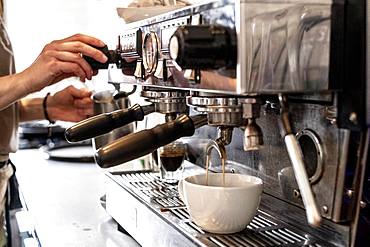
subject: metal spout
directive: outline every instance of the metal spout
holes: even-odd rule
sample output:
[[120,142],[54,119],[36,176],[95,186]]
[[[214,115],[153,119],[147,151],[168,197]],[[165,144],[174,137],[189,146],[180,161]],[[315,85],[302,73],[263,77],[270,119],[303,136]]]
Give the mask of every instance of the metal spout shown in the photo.
[[215,140],[210,140],[206,148],[206,185],[208,185],[208,173],[210,166],[211,153],[214,148],[217,152],[221,161],[222,167],[223,180],[223,184],[225,184],[225,168],[227,156],[225,145],[229,144],[231,141],[232,128],[226,128],[218,127],[218,138]]
[[232,137],[233,128],[228,126],[220,126],[216,129],[218,130],[216,142],[221,145],[227,145],[231,143]]
[[247,124],[244,131],[244,140],[243,147],[244,151],[259,150],[263,144],[263,133],[261,128],[256,122],[256,120],[260,115],[261,100],[257,98],[246,98],[241,101],[243,108],[243,118],[247,120]]
[[258,126],[254,118],[249,118],[248,121],[246,128],[245,126],[244,135],[244,146],[243,144],[244,151],[246,151],[259,150],[263,144],[263,137],[262,130],[259,125]]
[[175,120],[177,117],[177,113],[166,113],[165,116],[165,121],[168,122]]

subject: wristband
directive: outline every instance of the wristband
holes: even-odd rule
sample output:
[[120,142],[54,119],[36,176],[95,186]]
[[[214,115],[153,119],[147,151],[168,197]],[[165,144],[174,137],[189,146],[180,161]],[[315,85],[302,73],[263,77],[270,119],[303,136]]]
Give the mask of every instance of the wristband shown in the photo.
[[56,122],[52,120],[49,117],[47,109],[47,99],[50,95],[50,91],[49,93],[47,93],[43,100],[42,104],[43,106],[43,110],[45,119],[49,121],[49,124],[53,124]]

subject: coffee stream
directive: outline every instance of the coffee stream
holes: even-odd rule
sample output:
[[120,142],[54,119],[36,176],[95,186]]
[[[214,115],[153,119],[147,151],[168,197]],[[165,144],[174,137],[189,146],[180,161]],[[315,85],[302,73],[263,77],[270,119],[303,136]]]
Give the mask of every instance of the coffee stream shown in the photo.
[[[221,156],[222,173],[222,186],[225,187],[225,170],[226,160],[226,156],[222,157]],[[208,186],[208,178],[209,164],[210,154],[208,155],[207,153],[206,160],[206,180],[205,185]],[[224,148],[223,145],[222,148]]]

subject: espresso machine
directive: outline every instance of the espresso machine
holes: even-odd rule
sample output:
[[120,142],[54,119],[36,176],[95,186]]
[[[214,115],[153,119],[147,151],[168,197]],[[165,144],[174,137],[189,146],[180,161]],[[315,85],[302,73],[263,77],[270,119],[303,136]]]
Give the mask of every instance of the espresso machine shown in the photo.
[[177,186],[161,181],[154,164],[152,170],[107,173],[107,210],[120,226],[144,246],[367,246],[369,230],[369,177],[368,154],[370,117],[369,76],[369,49],[368,26],[370,8],[366,0],[288,0],[253,1],[249,0],[213,0],[175,10],[171,12],[124,25],[116,50],[105,51],[110,55],[108,63],[114,63],[126,75],[135,77],[137,85],[142,87],[142,95],[150,104],[143,106],[135,105],[129,109],[98,116],[80,123],[67,131],[67,140],[76,141],[97,136],[134,121],[140,121],[151,112],[164,113],[165,121],[152,128],[127,135],[97,150],[95,159],[98,165],[104,168],[115,166],[152,153],[158,148],[185,136],[189,159],[185,163],[185,174],[204,173],[205,164],[210,163],[210,171],[221,172],[220,158],[226,158],[226,172],[244,173],[260,177],[265,184],[258,213],[244,231],[229,235],[221,235],[205,232],[191,221],[184,204],[178,196]]

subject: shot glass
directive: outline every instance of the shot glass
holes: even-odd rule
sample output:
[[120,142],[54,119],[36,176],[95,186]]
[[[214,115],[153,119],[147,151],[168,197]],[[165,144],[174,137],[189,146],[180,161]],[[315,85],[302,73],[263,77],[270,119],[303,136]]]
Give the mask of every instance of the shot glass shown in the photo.
[[182,177],[183,169],[183,162],[185,158],[186,154],[186,145],[178,140],[167,145],[163,146],[158,149],[159,162],[160,168],[160,172],[161,180],[167,183],[173,184],[178,182]]

